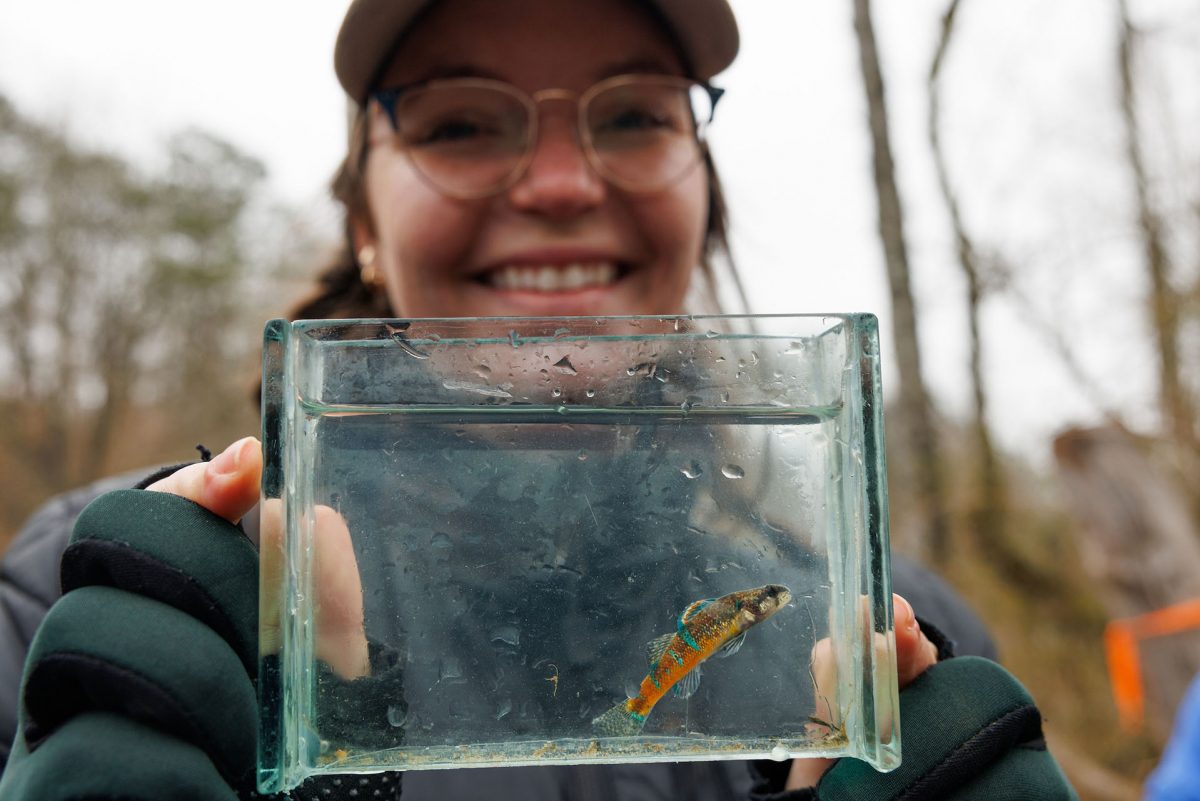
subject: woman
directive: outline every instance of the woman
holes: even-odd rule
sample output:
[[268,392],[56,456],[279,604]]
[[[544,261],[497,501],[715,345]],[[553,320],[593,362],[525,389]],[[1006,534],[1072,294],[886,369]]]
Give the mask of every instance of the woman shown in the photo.
[[[694,310],[698,298],[712,295],[712,262],[724,249],[724,212],[714,170],[697,136],[718,96],[704,82],[729,65],[737,50],[737,29],[725,0],[447,1],[439,3],[355,0],[347,15],[334,56],[339,79],[356,106],[349,153],[334,186],[347,211],[347,259],[323,276],[324,293],[298,311],[302,317],[660,314]],[[44,622],[27,660],[19,732],[0,788],[5,798],[231,797],[246,790],[253,762],[253,677],[257,662],[254,592],[257,557],[232,526],[256,505],[263,457],[257,442],[246,438],[211,460],[147,481],[147,489],[105,495],[89,507],[63,560],[64,595]],[[803,760],[754,768],[734,762],[453,771],[403,776],[404,798],[510,797],[812,797],[1001,798],[1034,790],[1040,798],[1072,796],[1040,742],[1040,718],[1017,684],[990,663],[960,659],[934,666],[952,647],[936,629],[923,632],[907,602],[896,601],[896,625],[905,721],[906,765],[888,777],[861,770],[849,761]],[[966,614],[933,579],[901,563],[896,583],[948,629],[987,648]],[[401,776],[310,782],[300,797],[396,797]],[[353,633],[361,628],[361,609],[342,607],[349,636],[334,671],[348,680],[369,670],[376,656]],[[677,117],[684,95],[699,103],[698,119]],[[332,560],[333,587],[351,582]]]

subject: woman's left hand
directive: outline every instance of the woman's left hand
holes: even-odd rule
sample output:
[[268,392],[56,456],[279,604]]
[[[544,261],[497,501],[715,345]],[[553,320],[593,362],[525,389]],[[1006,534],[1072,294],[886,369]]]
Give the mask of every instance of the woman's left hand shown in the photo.
[[[901,595],[893,595],[898,686],[903,689],[926,670],[937,663],[937,648],[921,631],[912,606]],[[831,766],[836,763],[836,759],[820,758],[793,760],[785,788],[791,790],[814,786]],[[819,684],[823,674],[830,672],[823,668],[831,663],[828,640],[823,640],[814,648],[813,671]]]

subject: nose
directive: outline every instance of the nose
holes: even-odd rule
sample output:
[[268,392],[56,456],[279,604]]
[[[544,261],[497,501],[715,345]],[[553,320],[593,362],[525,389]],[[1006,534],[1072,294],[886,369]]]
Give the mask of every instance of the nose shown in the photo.
[[555,218],[570,218],[596,207],[605,199],[606,185],[588,161],[571,122],[565,115],[546,115],[528,165],[523,175],[508,192],[510,202],[520,210]]

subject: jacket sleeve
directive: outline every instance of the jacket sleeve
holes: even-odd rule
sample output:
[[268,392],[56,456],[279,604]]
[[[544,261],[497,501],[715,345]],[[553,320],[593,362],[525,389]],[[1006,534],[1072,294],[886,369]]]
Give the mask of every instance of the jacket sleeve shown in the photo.
[[19,531],[0,562],[0,772],[6,764],[16,732],[19,687],[24,663],[34,634],[49,608],[60,597],[59,563],[77,517],[83,508],[97,496],[112,489],[131,487],[150,470],[114,477],[56,496],[39,508]]

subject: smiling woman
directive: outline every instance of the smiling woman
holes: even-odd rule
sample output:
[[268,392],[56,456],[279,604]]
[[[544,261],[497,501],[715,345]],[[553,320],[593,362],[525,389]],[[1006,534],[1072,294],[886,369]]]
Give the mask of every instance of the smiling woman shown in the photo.
[[[713,263],[726,251],[724,205],[704,135],[720,93],[709,82],[732,62],[738,50],[738,29],[726,0],[353,0],[337,40],[337,76],[355,107],[348,152],[333,186],[346,211],[344,256],[321,277],[319,294],[295,312],[296,317],[668,314],[715,309]],[[65,596],[49,610],[29,598],[55,597],[54,578],[1,613],[0,725],[16,735],[0,787],[3,799],[253,798],[256,666],[270,671],[273,633],[257,633],[259,556],[235,523],[253,520],[264,464],[259,444],[246,437],[207,462],[158,472],[132,489],[89,488],[40,512],[13,549],[42,560],[24,572],[62,579]],[[851,761],[805,760],[755,765],[735,762],[529,767],[404,773],[403,798],[639,799],[818,798],[1069,798],[1073,795],[1041,742],[1040,716],[1023,689],[996,664],[971,657],[950,660],[956,639],[964,653],[993,654],[986,632],[939,579],[897,558],[894,582],[935,625],[919,624],[910,604],[896,598],[894,632],[906,761],[885,777]],[[322,728],[382,731],[375,748],[395,746],[409,723],[396,682],[412,661],[366,638],[363,591],[350,530],[331,508],[312,558],[323,566],[313,592],[339,636],[319,644]],[[400,774],[318,778],[298,790],[298,798],[400,797]],[[389,497],[398,520],[439,489],[412,483],[412,497]],[[664,576],[691,566],[679,551],[642,570]],[[815,681],[836,667],[819,645],[810,665]],[[652,490],[636,470],[624,469],[621,479],[644,495]],[[277,704],[269,674],[259,685],[261,704]],[[440,666],[437,680],[462,678],[464,667]],[[263,572],[280,569],[264,547]],[[630,522],[629,536],[656,535]],[[485,584],[490,575],[479,565],[469,569]],[[774,693],[757,703],[787,704]],[[13,667],[28,653],[22,677]]]
[[[338,43],[337,62],[344,89],[361,102],[352,127],[350,150],[335,181],[335,194],[347,209],[348,233],[345,255],[323,277],[323,292],[294,311],[297,317],[390,313],[413,317],[506,315],[637,314],[719,311],[713,265],[728,254],[723,197],[703,136],[721,92],[705,82],[730,63],[737,49],[736,28],[726,3],[706,3],[706,14],[675,2],[653,13],[628,2],[571,4],[525,0],[515,7],[478,0],[453,0],[419,12],[417,3],[394,14],[413,17],[398,44],[380,45],[386,60],[377,66],[355,44],[375,23],[369,3],[352,6]],[[689,20],[686,36],[672,37],[668,14]]]

